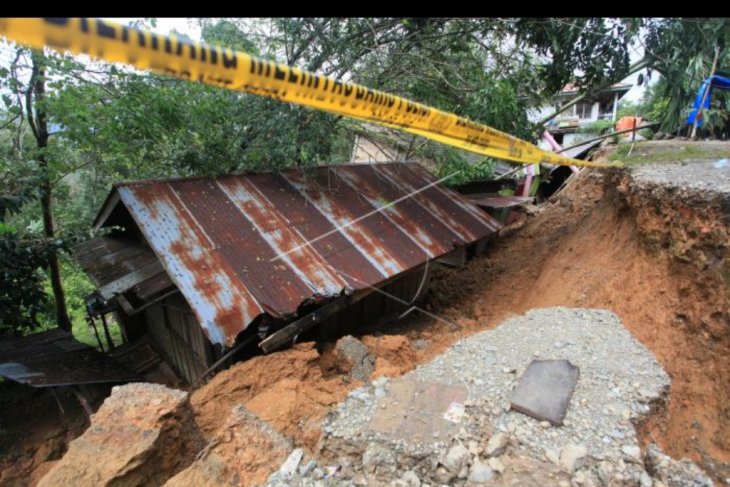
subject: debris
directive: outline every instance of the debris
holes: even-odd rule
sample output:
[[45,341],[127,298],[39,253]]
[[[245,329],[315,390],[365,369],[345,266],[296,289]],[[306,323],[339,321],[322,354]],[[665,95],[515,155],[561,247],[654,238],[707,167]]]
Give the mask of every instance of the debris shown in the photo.
[[579,369],[567,360],[533,360],[522,377],[511,401],[511,408],[540,420],[546,420],[557,426],[562,424],[579,375]]
[[401,478],[401,480],[405,482],[409,487],[421,487],[421,482],[417,474],[414,471],[410,470],[405,472]]
[[509,441],[509,437],[504,433],[497,433],[491,437],[487,445],[485,450],[485,454],[489,457],[495,457],[503,454],[507,446]]
[[471,482],[478,484],[482,484],[487,482],[491,480],[494,476],[492,469],[486,464],[479,461],[476,461],[472,466],[470,470],[468,480]]
[[719,169],[728,167],[730,163],[728,159],[719,159],[721,160],[717,160],[714,164],[714,167]]
[[[236,405],[231,411],[225,423],[218,433],[198,455],[195,461],[187,468],[169,480],[164,487],[215,487],[221,485],[247,485],[260,483],[266,480],[273,471],[271,478],[286,482],[294,473],[303,453],[302,449],[296,449],[287,457],[292,448],[291,441],[281,435],[268,424],[258,418],[242,406]],[[277,472],[276,468],[286,459],[284,463]]]
[[279,470],[280,475],[285,478],[291,478],[296,471],[303,456],[304,452],[302,448],[295,448],[291,453]]
[[489,458],[487,463],[492,470],[497,472],[501,474],[503,473],[505,468],[503,464],[500,459],[496,457],[492,457],[490,458]]
[[114,485],[159,485],[192,462],[196,454],[204,444],[195,425],[187,399],[187,393],[160,385],[145,383],[134,383],[129,385],[113,387],[111,395],[93,417],[89,429],[81,436],[70,443],[68,452],[39,483],[38,486],[79,485],[109,486]]
[[452,402],[444,415],[444,419],[451,422],[456,423],[461,422],[465,412],[464,404]]
[[447,420],[444,415],[453,403],[463,404],[467,394],[465,388],[461,386],[451,386],[435,383],[399,379],[390,381],[387,393],[380,398],[378,402],[379,407],[372,419],[370,427],[373,431],[381,433],[396,439],[405,437],[408,441],[419,442],[433,441],[434,436],[451,434],[456,431],[457,423]]
[[652,443],[647,448],[646,462],[648,471],[657,479],[669,486],[709,487],[713,485],[712,480],[695,464],[685,459],[678,461],[673,459],[662,452],[658,445]]
[[469,456],[469,452],[464,446],[459,443],[451,447],[446,455],[442,458],[441,463],[446,469],[453,473],[458,473]]
[[359,340],[350,335],[347,335],[336,342],[335,349],[335,353],[338,360],[337,363],[338,369],[342,372],[349,375],[350,378],[364,382],[368,382],[375,367],[375,359],[370,353],[367,347]]
[[581,468],[585,465],[587,457],[587,450],[585,446],[581,444],[576,444],[570,443],[563,448],[560,457],[560,464],[570,472],[575,471]]

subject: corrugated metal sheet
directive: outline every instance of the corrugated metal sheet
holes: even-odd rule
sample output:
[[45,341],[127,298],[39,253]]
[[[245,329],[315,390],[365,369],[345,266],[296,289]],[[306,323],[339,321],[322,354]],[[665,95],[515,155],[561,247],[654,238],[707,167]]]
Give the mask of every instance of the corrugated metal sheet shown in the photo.
[[146,300],[155,294],[174,286],[155,254],[151,249],[131,239],[103,236],[91,239],[75,247],[73,252],[76,259],[86,271],[97,286],[105,299],[109,299],[115,295],[130,292],[140,300]]
[[481,207],[493,209],[509,208],[522,205],[526,203],[531,203],[535,197],[525,196],[486,195],[479,197],[473,197],[467,194],[467,198],[473,203]]
[[7,338],[0,340],[0,375],[14,381],[36,387],[45,387],[80,384],[107,383],[117,383],[134,381],[143,379],[115,361],[86,345],[76,341],[70,333],[57,329],[17,338]]
[[[335,297],[345,293],[375,285],[463,245],[479,240],[497,231],[501,224],[456,193],[438,184],[422,190],[437,180],[418,164],[391,163],[374,165],[339,165],[261,174],[132,183],[117,185],[116,191],[189,304],[212,342],[232,346],[237,334],[264,311],[275,317],[293,316],[303,302]],[[396,200],[417,191],[415,195],[392,205]]]

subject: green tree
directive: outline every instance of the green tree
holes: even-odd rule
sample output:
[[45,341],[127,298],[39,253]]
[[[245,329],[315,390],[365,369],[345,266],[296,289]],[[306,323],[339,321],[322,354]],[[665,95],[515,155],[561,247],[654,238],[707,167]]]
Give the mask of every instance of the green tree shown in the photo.
[[671,18],[669,19],[649,19],[646,24],[647,33],[644,40],[644,44],[650,69],[660,73],[664,82],[660,97],[666,100],[666,107],[661,118],[661,130],[665,132],[673,132],[684,126],[684,121],[697,91],[702,83],[709,75],[716,52],[719,52],[717,66],[720,71],[730,69],[730,51],[727,47],[730,40],[730,18]]

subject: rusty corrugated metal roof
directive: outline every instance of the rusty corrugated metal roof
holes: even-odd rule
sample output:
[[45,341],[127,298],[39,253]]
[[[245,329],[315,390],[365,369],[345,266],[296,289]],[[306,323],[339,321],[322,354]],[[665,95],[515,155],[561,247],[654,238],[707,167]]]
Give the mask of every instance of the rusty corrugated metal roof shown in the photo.
[[[291,170],[276,174],[272,173],[117,184],[115,190],[174,281],[191,306],[212,343],[232,345],[236,335],[264,311],[275,317],[294,316],[302,304],[311,300],[321,300],[375,285],[461,246],[495,233],[501,224],[468,202],[456,192],[436,184],[396,204],[389,203],[437,182],[433,176],[416,163],[389,163],[373,165],[340,165]],[[352,223],[367,213],[374,214]],[[100,214],[111,214],[104,207]],[[96,225],[104,226],[103,218]]]
[[121,364],[75,339],[70,333],[59,329],[55,329],[22,337],[0,339],[0,376],[34,387],[45,387],[80,384],[109,383],[119,383],[143,380],[140,376],[134,373]]

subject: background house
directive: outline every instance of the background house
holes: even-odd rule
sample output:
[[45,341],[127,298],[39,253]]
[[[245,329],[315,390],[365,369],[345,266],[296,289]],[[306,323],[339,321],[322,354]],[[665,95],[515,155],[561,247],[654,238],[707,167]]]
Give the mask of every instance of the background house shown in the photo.
[[[593,135],[579,133],[579,129],[600,120],[616,121],[619,101],[633,87],[629,83],[616,83],[594,95],[586,98],[547,123],[546,128],[561,146],[566,147],[592,137]],[[531,120],[536,121],[552,112],[558,107],[566,103],[578,95],[578,91],[574,86],[569,84],[558,94],[553,105],[543,107],[539,110],[531,114]],[[553,151],[550,145],[546,140],[541,140],[539,146],[542,150]]]

